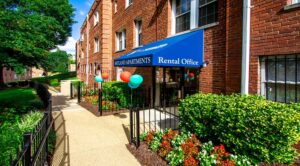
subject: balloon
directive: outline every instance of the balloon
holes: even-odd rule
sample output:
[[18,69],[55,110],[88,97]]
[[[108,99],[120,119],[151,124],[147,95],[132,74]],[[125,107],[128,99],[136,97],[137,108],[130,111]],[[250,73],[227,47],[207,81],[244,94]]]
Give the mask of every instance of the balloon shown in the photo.
[[140,85],[143,81],[143,77],[140,75],[139,75],[135,74],[137,75],[132,75],[130,78],[130,84],[134,86]]
[[192,78],[194,77],[194,73],[189,73],[189,77]]
[[139,85],[132,85],[129,81],[128,85],[131,89],[135,89],[139,87],[140,83]]
[[123,71],[120,75],[121,80],[127,83],[130,81],[130,78],[132,74],[130,72],[126,71],[124,73]]
[[195,80],[195,77],[191,77],[193,78],[190,78],[190,80]]
[[102,78],[104,79],[108,79],[109,77],[108,73],[102,73]]
[[95,79],[96,82],[103,82],[103,81],[102,77],[98,76],[96,76]]
[[188,74],[184,74],[184,78],[187,79],[188,78]]

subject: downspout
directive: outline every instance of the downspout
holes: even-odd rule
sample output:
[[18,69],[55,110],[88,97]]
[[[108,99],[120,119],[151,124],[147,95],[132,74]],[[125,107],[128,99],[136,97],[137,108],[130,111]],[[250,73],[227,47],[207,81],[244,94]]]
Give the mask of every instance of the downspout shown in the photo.
[[242,51],[242,71],[241,76],[242,74],[241,83],[241,94],[248,95],[249,91],[249,71],[250,53],[250,29],[251,11],[251,0],[244,0],[243,9],[243,32]]
[[87,33],[86,31],[87,36],[87,40],[86,53],[86,84],[88,84],[89,80],[89,21],[88,14],[86,19],[87,21],[87,27],[86,29]]

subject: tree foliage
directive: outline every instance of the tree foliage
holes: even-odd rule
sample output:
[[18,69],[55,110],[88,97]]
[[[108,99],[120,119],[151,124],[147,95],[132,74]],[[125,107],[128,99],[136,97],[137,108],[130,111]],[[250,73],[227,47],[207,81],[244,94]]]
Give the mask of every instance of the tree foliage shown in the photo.
[[46,59],[49,53],[49,50],[56,48],[56,45],[60,45],[66,43],[67,37],[71,35],[71,26],[74,22],[73,20],[74,10],[67,0],[6,0],[4,1],[0,1],[0,66],[6,66],[10,67],[21,66],[36,66]]
[[66,51],[56,50],[58,51],[49,53],[48,57],[41,63],[42,68],[47,72],[67,72],[68,70],[69,63],[69,59],[71,55],[67,54],[67,52]]

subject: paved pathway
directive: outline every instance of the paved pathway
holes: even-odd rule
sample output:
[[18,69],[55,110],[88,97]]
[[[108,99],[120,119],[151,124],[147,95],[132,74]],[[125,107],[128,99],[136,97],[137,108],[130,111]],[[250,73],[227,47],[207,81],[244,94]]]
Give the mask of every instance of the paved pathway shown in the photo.
[[80,106],[76,102],[76,100],[69,100],[65,97],[53,92],[53,115],[55,119],[55,129],[57,133],[56,149],[55,151],[52,165],[55,166],[66,165],[77,166],[100,166],[104,165],[107,166],[111,165],[122,166],[131,166],[140,165],[130,152],[126,148],[125,144],[128,144],[128,132],[129,118],[128,114],[124,114],[101,117],[96,117]]

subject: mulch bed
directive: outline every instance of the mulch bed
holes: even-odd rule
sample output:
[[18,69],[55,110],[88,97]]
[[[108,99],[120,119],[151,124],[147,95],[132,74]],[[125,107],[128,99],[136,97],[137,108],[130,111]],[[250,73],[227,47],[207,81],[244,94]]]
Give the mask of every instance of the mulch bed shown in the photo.
[[[89,111],[96,116],[100,116],[100,112],[98,110],[98,106],[96,106],[84,101],[82,101],[78,104],[83,107]],[[122,109],[118,110],[103,110],[102,112],[102,116],[115,115],[113,114],[126,113],[130,111],[126,109],[125,109]]]
[[141,165],[146,166],[168,166],[167,162],[160,157],[160,156],[153,152],[149,149],[147,144],[141,142],[141,144],[139,148],[136,148],[135,145],[128,144],[126,145],[127,149],[131,152],[140,163]]

